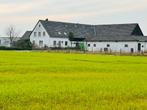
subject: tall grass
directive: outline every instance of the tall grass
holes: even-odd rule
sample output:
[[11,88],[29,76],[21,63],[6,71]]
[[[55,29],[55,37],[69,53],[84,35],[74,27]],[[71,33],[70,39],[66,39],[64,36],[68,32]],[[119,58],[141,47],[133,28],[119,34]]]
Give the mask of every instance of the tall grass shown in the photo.
[[98,55],[76,54],[53,53],[41,52],[6,52],[1,51],[0,54],[0,109],[5,110],[146,110],[147,108],[147,57],[125,56],[106,56]]

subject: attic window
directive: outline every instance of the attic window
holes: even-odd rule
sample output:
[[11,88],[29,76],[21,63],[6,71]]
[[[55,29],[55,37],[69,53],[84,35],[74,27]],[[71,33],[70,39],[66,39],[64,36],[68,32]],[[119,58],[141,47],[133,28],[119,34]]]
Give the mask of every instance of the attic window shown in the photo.
[[41,27],[41,25],[38,26]]

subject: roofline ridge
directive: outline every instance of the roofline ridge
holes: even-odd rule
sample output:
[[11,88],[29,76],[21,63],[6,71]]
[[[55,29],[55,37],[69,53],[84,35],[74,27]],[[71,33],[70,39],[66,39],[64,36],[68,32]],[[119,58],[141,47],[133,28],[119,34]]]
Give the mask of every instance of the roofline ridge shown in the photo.
[[[114,24],[116,23],[112,24],[87,24],[81,23],[69,22],[59,21],[49,20],[47,19],[48,22],[54,22],[59,23],[72,24],[76,24],[83,25],[87,25],[91,26],[89,25],[94,26],[104,26],[109,25],[107,26],[112,25],[139,25],[139,23],[134,23],[136,22],[132,23],[126,23]],[[38,21],[47,21],[45,20],[41,20],[41,19]]]

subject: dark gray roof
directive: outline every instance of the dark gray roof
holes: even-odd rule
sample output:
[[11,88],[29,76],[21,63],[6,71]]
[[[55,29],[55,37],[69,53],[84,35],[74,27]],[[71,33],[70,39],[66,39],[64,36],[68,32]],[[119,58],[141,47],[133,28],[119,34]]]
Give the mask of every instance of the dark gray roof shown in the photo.
[[30,39],[30,34],[31,36],[32,31],[26,31],[22,37],[20,38],[25,40],[26,39]]
[[[75,37],[84,38],[88,36],[93,36],[94,34],[94,30],[92,25],[86,25],[82,24],[70,23],[60,22],[48,21],[40,20],[40,21],[45,28],[48,33],[51,37],[55,37],[66,38],[68,37],[68,33],[71,32],[73,32]],[[62,34],[59,34],[60,33]]]
[[112,36],[128,36],[132,35],[132,34],[134,30],[138,24],[136,23],[134,24],[120,24],[106,25],[97,25],[96,28],[96,36],[109,36],[107,35]]
[[145,41],[147,42],[147,36],[112,36],[114,37],[110,36],[112,37],[108,36],[103,36],[105,37],[95,37],[88,39],[85,40],[92,42],[99,41],[103,42],[102,41],[108,42],[111,41],[113,42],[114,40],[115,42],[120,41],[136,41],[140,42]]
[[42,24],[48,33],[51,37],[64,38],[68,38],[68,33],[73,31],[75,38],[86,38],[87,42],[88,40],[91,41],[99,40],[108,41],[126,41],[130,41],[134,40],[134,37],[129,37],[132,36],[137,36],[139,37],[136,39],[141,39],[139,38],[145,39],[139,36],[143,36],[143,34],[138,24],[137,23],[127,24],[120,24],[102,25],[92,25],[84,24],[72,23],[60,22],[44,20],[39,20]]

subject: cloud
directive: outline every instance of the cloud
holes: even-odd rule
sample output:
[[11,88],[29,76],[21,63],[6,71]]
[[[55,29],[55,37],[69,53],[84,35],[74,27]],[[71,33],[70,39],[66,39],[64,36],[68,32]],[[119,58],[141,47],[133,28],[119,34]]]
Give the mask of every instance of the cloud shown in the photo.
[[1,11],[0,9],[0,14],[6,14],[4,15],[8,14],[12,14],[23,13],[28,12],[32,10],[34,10],[38,7],[39,7],[44,4],[45,4],[47,0],[40,0],[42,1],[38,0],[31,0],[31,2],[27,1],[26,2],[22,2],[14,3],[17,1],[10,3],[12,2],[6,3],[1,3],[0,5]]
[[[143,15],[141,16],[146,16],[147,6],[146,7],[147,1],[145,0],[0,0],[0,16],[1,20],[0,21],[1,25],[0,29],[1,31],[3,27],[9,25],[7,24],[12,24],[19,25],[19,27],[23,27],[28,24],[30,28],[32,25],[32,28],[39,19],[44,19],[48,18],[51,20],[61,21],[80,22],[89,22],[96,23],[97,25],[98,21],[106,22],[111,16],[111,21],[109,22],[114,22],[118,21],[118,17],[120,20],[122,15],[129,19],[123,22],[131,21],[131,19],[133,23],[134,20],[139,21],[137,17],[135,18],[133,18],[135,13],[137,15],[136,16],[141,13]],[[122,21],[124,20],[123,18]]]

